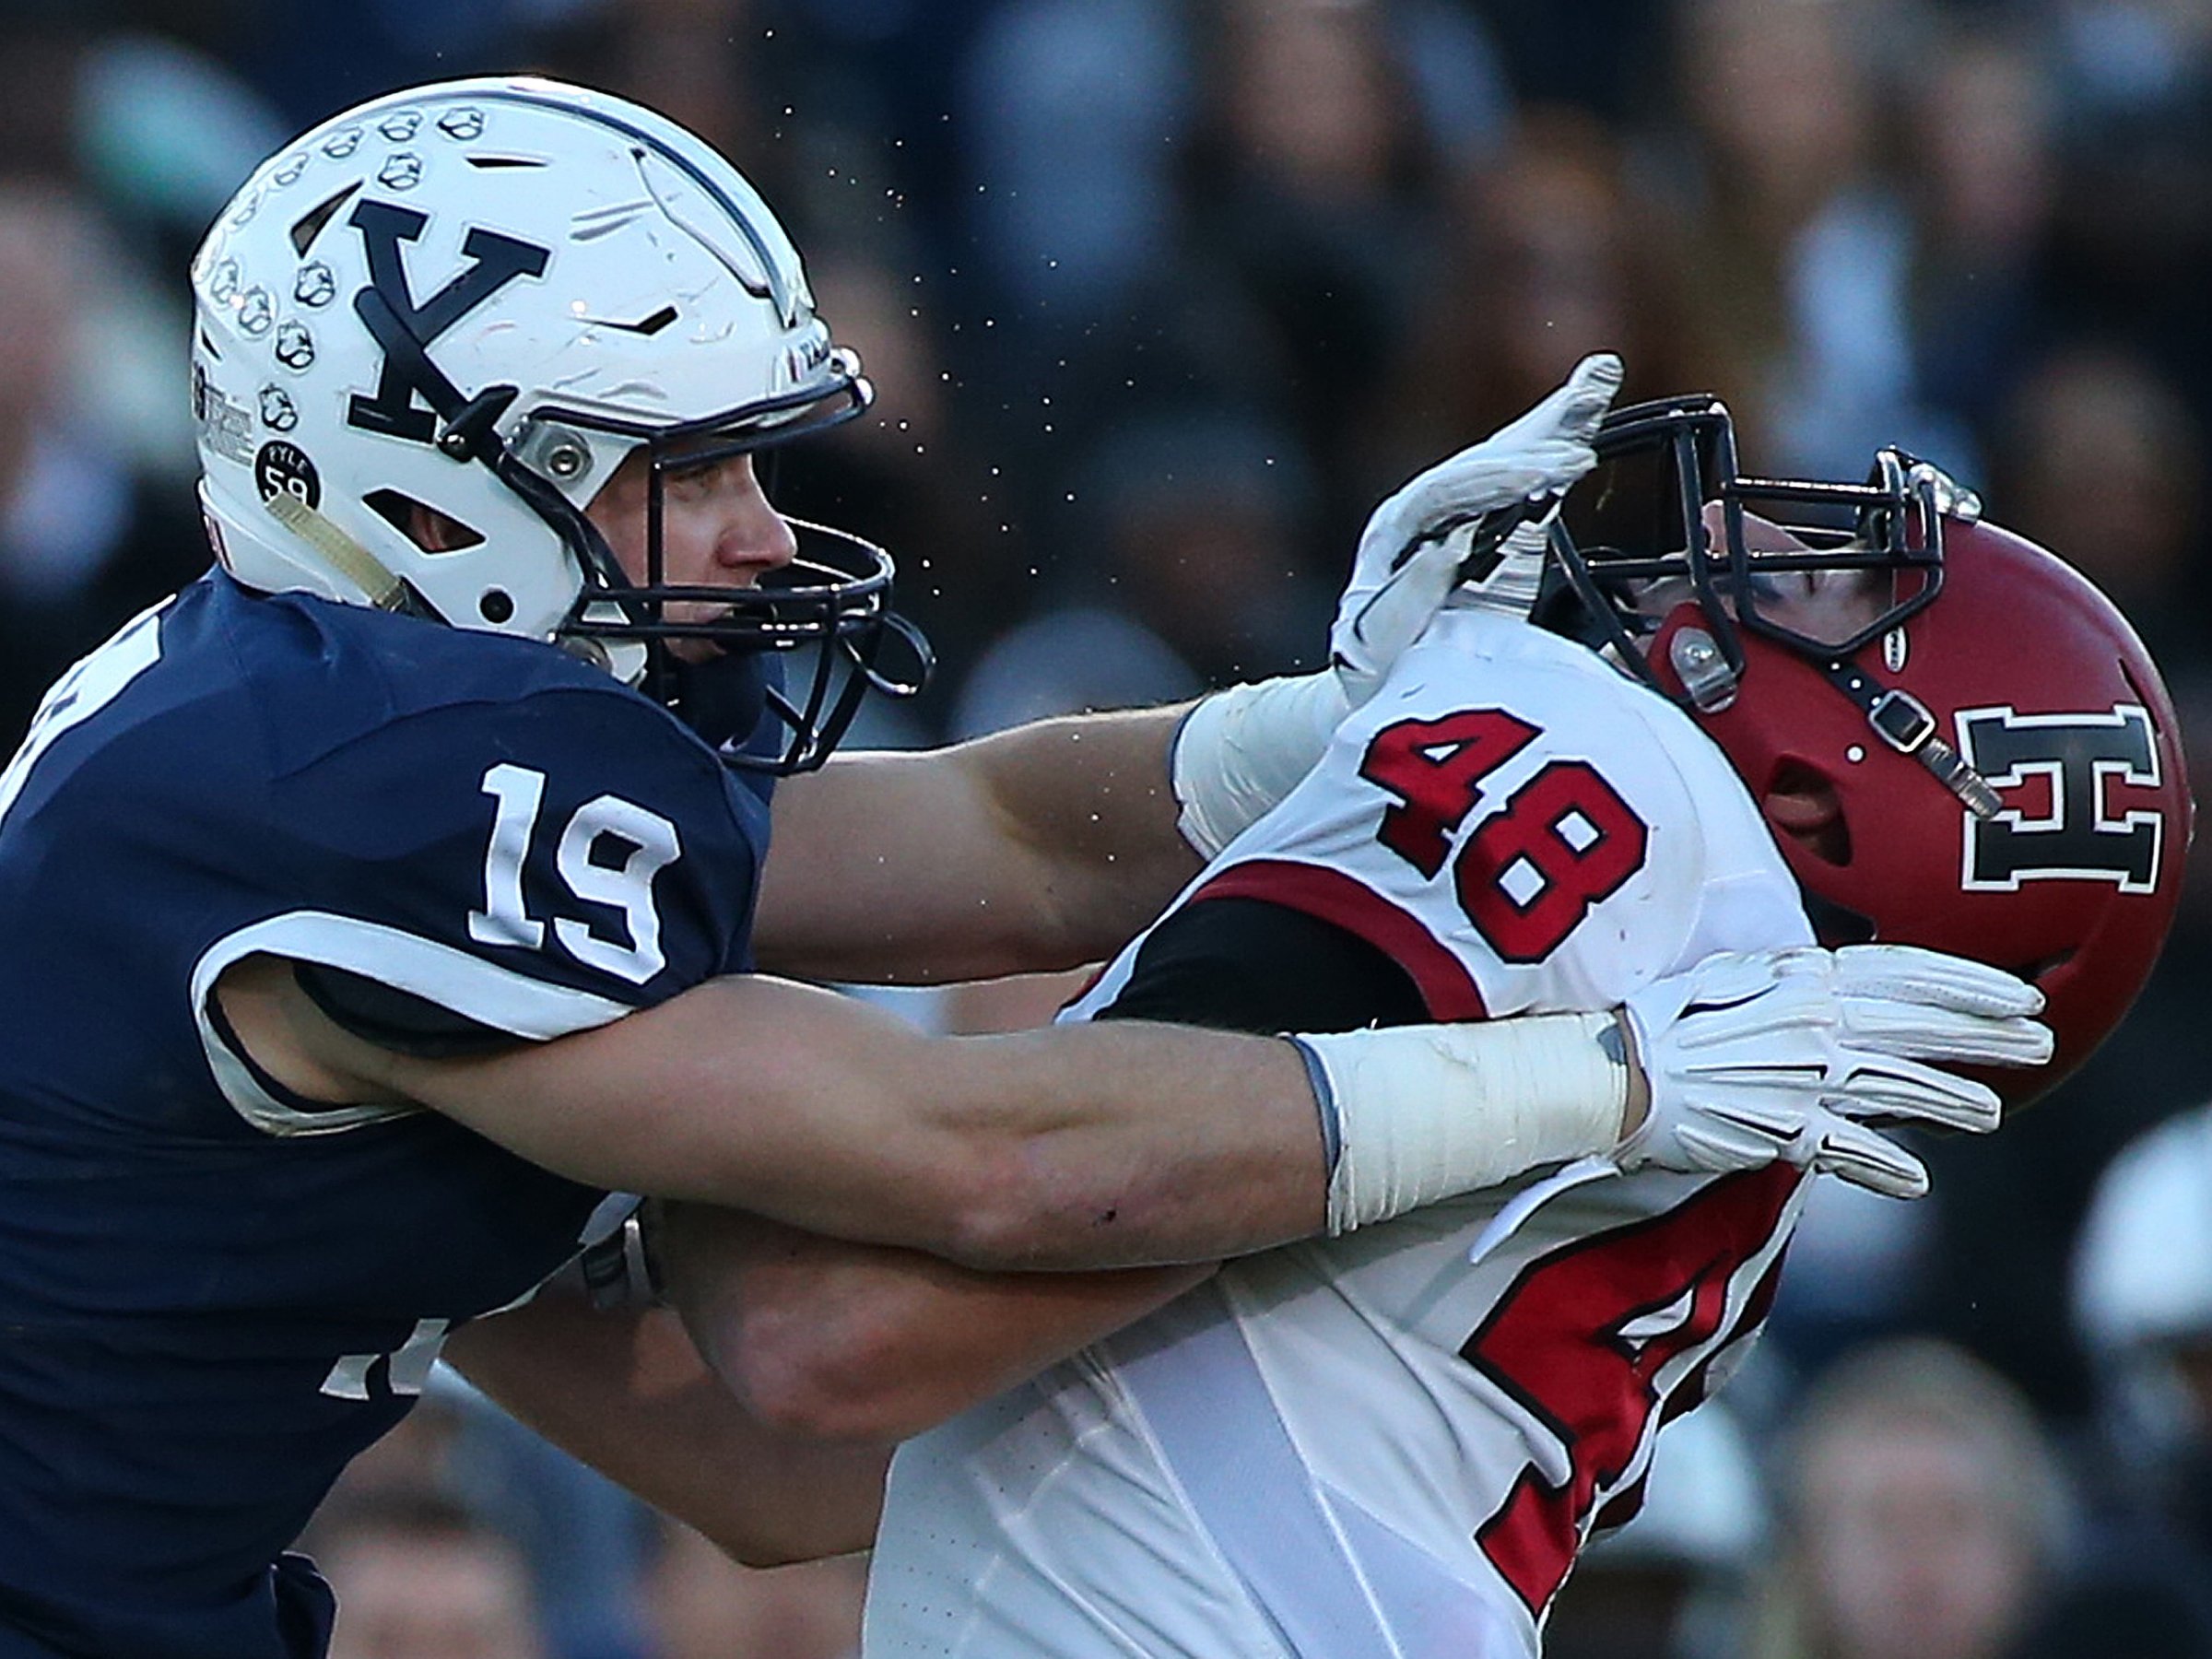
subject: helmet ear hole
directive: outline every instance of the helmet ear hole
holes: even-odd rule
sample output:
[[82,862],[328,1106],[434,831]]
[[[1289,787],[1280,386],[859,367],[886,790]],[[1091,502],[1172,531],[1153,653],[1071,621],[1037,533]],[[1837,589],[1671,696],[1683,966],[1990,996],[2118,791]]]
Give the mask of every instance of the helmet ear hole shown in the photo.
[[1803,851],[1835,867],[1847,867],[1853,860],[1852,839],[1839,794],[1831,781],[1817,769],[1794,759],[1784,759],[1777,766],[1759,804],[1767,821]]
[[480,545],[486,540],[484,535],[447,513],[398,490],[383,488],[365,495],[363,502],[399,530],[427,554],[455,552]]

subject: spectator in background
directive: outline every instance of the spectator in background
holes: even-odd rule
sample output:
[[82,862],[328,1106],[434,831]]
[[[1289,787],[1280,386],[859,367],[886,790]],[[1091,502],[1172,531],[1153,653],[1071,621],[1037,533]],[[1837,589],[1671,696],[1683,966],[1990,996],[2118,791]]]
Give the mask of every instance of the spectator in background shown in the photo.
[[1676,102],[1690,140],[1677,212],[1688,218],[1697,244],[1691,296],[1704,312],[1701,338],[1735,341],[1749,350],[1750,384],[1723,389],[1783,470],[1843,477],[1873,445],[1894,442],[1966,474],[1954,431],[1931,421],[1917,406],[1908,301],[1913,229],[1906,203],[1881,177],[1876,143],[1887,113],[1854,10],[1832,0],[1777,6],[1766,0],[1685,0],[1675,9]]
[[61,0],[0,0],[0,156],[13,173],[53,179],[70,178],[76,166],[77,88],[84,63],[101,32],[90,7],[65,4]]
[[955,723],[961,735],[995,730],[1023,719],[1101,707],[1132,706],[1192,695],[1208,684],[1293,668],[1315,634],[1317,607],[1327,601],[1305,578],[1312,486],[1308,463],[1287,432],[1224,410],[1194,410],[1132,423],[1101,443],[1076,475],[1062,512],[1073,555],[1060,574],[1061,603],[1009,632],[978,663],[963,689]]
[[1554,107],[1525,112],[1496,155],[1453,179],[1441,236],[1442,269],[1423,291],[1416,317],[1372,391],[1369,433],[1357,460],[1371,488],[1384,487],[1466,432],[1490,429],[1555,383],[1564,367],[1593,349],[1618,347],[1634,378],[1623,400],[1694,386],[1725,394],[1748,377],[1727,355],[1729,341],[1704,339],[1682,301],[1684,246],[1678,226],[1661,221],[1636,196],[1621,146],[1607,129],[1581,113]]
[[1870,1345],[1839,1362],[1804,1397],[1776,1467],[1784,1549],[1771,1569],[1748,1659],[2000,1659],[2030,1626],[2060,1559],[2066,1499],[2062,1472],[2027,1401],[2003,1377],[1959,1349],[1924,1339]]
[[1671,0],[1587,0],[1569,7],[1547,0],[1491,0],[1484,8],[1518,100],[1532,105],[1566,104],[1587,112],[1614,126],[1633,125],[1663,112],[1664,77],[1653,76],[1652,65],[1663,57]]
[[2094,1514],[2085,1581],[2061,1615],[2067,1624],[2082,1624],[2132,1608],[2141,1632],[2110,1650],[2140,1656],[2212,1654],[2212,1108],[2199,1106],[2139,1136],[2114,1159],[2100,1182],[2073,1261],[2073,1316],[2096,1367],[2100,1406],[2092,1456],[2084,1462]]
[[115,258],[94,206],[59,182],[0,178],[0,747],[11,751],[40,696],[67,665],[104,638],[124,618],[199,573],[207,562],[204,538],[141,488],[126,455],[88,394],[101,292]]
[[[1015,524],[1048,513],[1053,482],[1104,429],[1224,374],[1218,313],[1233,312],[1235,295],[1214,279],[1194,279],[1181,249],[1187,233],[1180,171],[1197,94],[1182,7],[1166,0],[1010,0],[993,7],[962,53],[945,124],[954,135],[961,192],[939,232],[956,239],[946,274],[952,328],[992,341],[991,351],[962,354],[971,435],[1024,492],[1009,503]],[[1039,564],[1052,562],[1055,551],[1038,537]]]
[[[1928,403],[1986,444],[2003,406],[2045,342],[2052,324],[2047,266],[2061,175],[2055,97],[2049,68],[2026,27],[1978,15],[1935,29],[1918,73],[1903,76],[1900,91],[1908,156],[1898,160],[1914,228],[1910,303],[1916,379]],[[2005,500],[2018,501],[2022,493],[2007,488]]]
[[503,1538],[481,1526],[459,1505],[427,1492],[390,1490],[336,1508],[318,1526],[315,1541],[341,1604],[329,1659],[548,1659],[533,1616],[528,1580],[520,1557]]
[[967,171],[982,182],[967,212],[990,301],[1005,305],[1013,335],[1041,325],[1097,324],[1138,293],[1154,288],[1172,258],[1181,223],[1174,200],[1173,142],[1189,120],[1194,91],[1188,47],[1175,6],[1163,0],[1014,0],[994,6],[962,67]]
[[177,365],[189,319],[170,281],[241,177],[286,135],[285,128],[231,69],[159,26],[166,8],[151,0],[129,6],[0,0],[0,187],[56,191],[75,203],[89,226],[92,257],[74,267],[66,338],[69,416],[98,435],[118,464],[166,478],[172,500],[191,484],[192,434],[187,403],[177,395]]
[[[658,1516],[631,1496],[512,1418],[441,1363],[430,1371],[420,1406],[347,1467],[307,1530],[307,1546],[352,1534],[357,1517],[369,1516],[379,1537],[410,1517],[457,1516],[470,1533],[499,1543],[521,1566],[544,1659],[657,1659],[645,1618],[643,1581]],[[354,1604],[347,1584],[339,1582],[341,1640]],[[405,1565],[404,1559],[386,1551],[376,1559],[382,1566]]]
[[[1174,4],[1165,0],[1011,0],[979,32],[959,85],[972,192],[964,216],[984,278],[975,288],[1001,348],[980,371],[1006,417],[1006,443],[1077,453],[1120,421],[1196,397],[1259,404],[1295,425],[1304,441],[1330,447],[1359,413],[1428,263],[1434,178],[1493,145],[1506,117],[1501,75],[1478,21],[1445,0]],[[1336,528],[1348,536],[1358,520],[1335,503]]]
[[[1449,152],[1424,105],[1414,66],[1381,6],[1217,0],[1197,11],[1196,49],[1207,100],[1191,154],[1192,254],[1209,281],[1230,286],[1243,307],[1240,391],[1265,401],[1330,469],[1357,436],[1378,368],[1406,336],[1417,302],[1435,276],[1434,233],[1439,191]],[[1358,521],[1350,500],[1326,503],[1330,526],[1348,536]]]
[[1768,1537],[1767,1504],[1760,1471],[1738,1421],[1734,1394],[1706,1403],[1662,1429],[1639,1508],[1618,1530],[1594,1538],[1552,1608],[1545,1629],[1544,1659],[1721,1659],[1740,1650],[1748,1578]]
[[2134,620],[2162,664],[2176,673],[2212,661],[2202,621],[2206,599],[2206,559],[2211,553],[2201,471],[2209,436],[2181,392],[2147,354],[2125,346],[2085,340],[2062,347],[2032,369],[2004,412],[1993,479],[2026,535],[2073,549],[2076,559]]
[[2112,333],[2159,355],[2197,407],[2212,397],[2212,345],[2200,323],[2205,272],[2212,262],[2212,32],[2205,8],[2190,0],[2070,0],[2054,9],[2053,47],[2067,141],[2066,164],[2057,218],[2053,276],[2072,333]]

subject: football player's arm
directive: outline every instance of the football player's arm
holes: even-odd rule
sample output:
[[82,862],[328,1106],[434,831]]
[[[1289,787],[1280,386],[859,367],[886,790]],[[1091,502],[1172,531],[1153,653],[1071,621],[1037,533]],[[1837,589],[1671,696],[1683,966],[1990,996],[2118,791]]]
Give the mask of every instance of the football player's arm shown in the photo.
[[680,1205],[665,1210],[655,1233],[666,1289],[700,1351],[762,1423],[808,1440],[888,1444],[927,1429],[1135,1321],[1210,1275],[1211,1265],[1052,1274],[982,1273],[911,1251],[827,1239],[744,1213]]
[[[588,1184],[748,1209],[828,1235],[918,1248],[979,1267],[1086,1267],[1200,1261],[1370,1223],[1568,1158],[1609,1151],[1672,1168],[1712,1169],[1712,1130],[1729,1129],[1730,1168],[1861,1147],[1854,1112],[1981,1127],[1994,1094],[1913,1061],[2031,1064],[2048,1055],[2048,1032],[2028,1021],[2034,993],[1994,971],[1899,947],[1864,947],[1858,956],[1797,952],[1723,960],[1729,996],[1716,1001],[1695,975],[1645,988],[1653,1013],[1636,1026],[1642,1065],[1626,1054],[1614,1016],[1554,1015],[1281,1040],[1140,1022],[1059,1027],[1006,1036],[938,1039],[855,1000],[757,975],[719,979],[604,1025],[479,1055],[434,1058],[378,1046],[343,1028],[311,999],[287,960],[252,954],[224,970],[215,993],[233,1038],[276,1085],[311,1101],[434,1109],[546,1169]],[[1757,1052],[1761,1023],[1787,1035]]]
[[1072,1028],[998,1037],[935,1038],[859,1001],[757,975],[719,979],[595,1029],[466,1057],[429,1058],[381,1048],[341,1028],[302,992],[288,962],[264,955],[233,965],[218,986],[223,1014],[248,1053],[280,1084],[314,1101],[406,1104],[438,1110],[535,1163],[588,1184],[747,1209],[831,1235],[910,1246],[979,1265],[1076,1267],[1209,1259],[1318,1231],[1330,1181],[1320,1112],[1300,1052],[1280,1040],[1147,1025]]
[[465,1324],[447,1342],[442,1355],[476,1385],[538,1433],[748,1565],[768,1566],[865,1549],[871,1542],[879,1509],[888,1446],[829,1445],[762,1422],[705,1365],[673,1313],[664,1310],[600,1312],[578,1297],[543,1293],[521,1308]]
[[[657,1216],[654,1232],[666,1286],[702,1355],[764,1418],[799,1432],[842,1440],[912,1436],[1131,1324],[1203,1278],[1210,1268],[1140,1269],[1076,1275],[991,1275],[960,1268],[914,1253],[808,1235],[748,1215],[673,1206]],[[1318,919],[1246,898],[1192,904],[1167,917],[1143,942],[1104,1019],[1184,1018],[1218,1030],[1264,1031],[1288,1027],[1324,1030],[1416,1022],[1427,1012],[1418,989],[1402,966],[1371,944]]]
[[760,963],[771,971],[858,982],[929,982],[1062,968],[1101,959],[1145,924],[1200,865],[1193,846],[1209,856],[1291,788],[1319,758],[1344,713],[1367,699],[1477,559],[1518,530],[1534,535],[1550,504],[1594,463],[1588,442],[1621,380],[1619,359],[1597,353],[1524,418],[1420,474],[1379,507],[1362,535],[1330,640],[1330,669],[1223,689],[1186,707],[1043,722],[930,755],[858,755],[781,787],[774,814],[779,851],[769,861],[755,937]]
[[1168,759],[1182,707],[1046,720],[935,752],[855,754],[779,785],[753,939],[759,962],[770,971],[851,982],[928,982],[1059,969],[1100,959],[1151,920],[1200,865],[1179,831]]

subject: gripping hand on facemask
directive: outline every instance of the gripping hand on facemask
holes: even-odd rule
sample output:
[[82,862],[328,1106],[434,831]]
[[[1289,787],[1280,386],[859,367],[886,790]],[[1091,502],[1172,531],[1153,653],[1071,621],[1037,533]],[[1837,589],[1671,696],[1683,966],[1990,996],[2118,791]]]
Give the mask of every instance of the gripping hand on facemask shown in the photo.
[[1403,649],[1421,634],[1431,616],[1447,603],[1500,605],[1524,617],[1533,604],[1547,525],[1566,491],[1595,465],[1592,441],[1623,379],[1622,361],[1610,353],[1583,359],[1563,384],[1516,421],[1416,477],[1374,511],[1360,536],[1351,579],[1340,600],[1331,639],[1333,665],[1353,707],[1364,700]]
[[1651,1095],[1646,1117],[1611,1156],[1625,1171],[1647,1166],[1705,1172],[1756,1169],[1778,1161],[1829,1173],[1887,1196],[1915,1197],[1927,1191],[1928,1174],[1920,1159],[1870,1124],[1921,1124],[1983,1134],[1998,1127],[2002,1109],[1994,1090],[1941,1067],[2041,1065],[2052,1055],[2052,1032],[2034,1019],[2043,998],[2031,985],[1998,970],[1917,947],[1869,944],[1830,951],[1809,947],[1772,953],[1717,956],[1635,993],[1623,1010]]
[[1192,710],[1176,739],[1171,764],[1184,839],[1208,858],[1282,797],[1316,763],[1343,716],[1368,700],[1399,655],[1446,604],[1499,605],[1524,617],[1535,599],[1549,521],[1565,491],[1595,464],[1591,441],[1623,378],[1622,362],[1610,353],[1584,358],[1561,386],[1512,424],[1421,473],[1385,500],[1366,524],[1332,629],[1330,667],[1324,672],[1232,687],[1204,699]]

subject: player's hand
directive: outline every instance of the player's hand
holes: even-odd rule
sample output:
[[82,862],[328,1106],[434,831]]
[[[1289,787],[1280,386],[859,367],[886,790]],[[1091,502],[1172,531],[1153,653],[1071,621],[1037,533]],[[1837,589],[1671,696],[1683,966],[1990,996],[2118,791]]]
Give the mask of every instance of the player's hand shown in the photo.
[[1347,712],[1369,700],[1395,660],[1447,603],[1493,604],[1524,617],[1537,592],[1549,522],[1564,491],[1595,464],[1591,440],[1622,379],[1621,360],[1608,353],[1584,358],[1564,384],[1515,422],[1418,476],[1376,509],[1363,533],[1332,630],[1329,670],[1228,688],[1202,699],[1181,725],[1171,755],[1171,773],[1183,840],[1207,859],[1277,803],[1312,769]]
[[2052,1033],[2034,1018],[2043,1001],[2036,988],[1999,970],[1915,947],[1868,944],[1831,952],[1815,947],[1711,958],[1683,974],[1655,982],[1630,998],[1624,1011],[1651,1093],[1646,1117],[1613,1154],[1620,1167],[1717,1171],[1759,1168],[1778,1160],[1827,1172],[1886,1195],[1913,1198],[1927,1191],[1928,1174],[1919,1159],[1869,1125],[1869,1120],[1988,1133],[2001,1121],[2000,1098],[1985,1085],[1939,1068],[1946,1065],[2036,1065],[2051,1058]]
[[1533,605],[1548,523],[1565,491],[1595,465],[1591,441],[1623,378],[1623,366],[1617,356],[1604,352],[1583,359],[1561,386],[1510,425],[1417,476],[1375,510],[1361,535],[1349,583],[1341,597],[1331,637],[1332,665],[1350,707],[1363,704],[1398,655],[1448,601],[1506,603],[1521,616]]

